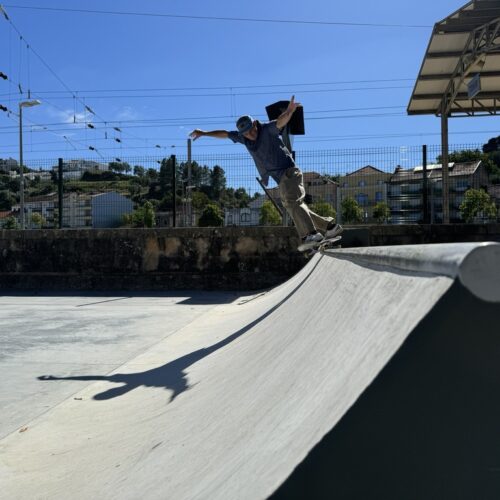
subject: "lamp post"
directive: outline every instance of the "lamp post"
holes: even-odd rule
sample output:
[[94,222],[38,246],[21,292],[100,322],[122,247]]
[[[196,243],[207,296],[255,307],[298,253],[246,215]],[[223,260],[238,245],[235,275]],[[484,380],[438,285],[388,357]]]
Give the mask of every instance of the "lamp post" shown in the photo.
[[24,230],[25,228],[24,199],[24,178],[23,155],[23,144],[22,133],[23,129],[22,122],[22,111],[24,107],[31,107],[42,104],[40,100],[32,100],[30,101],[23,101],[19,103],[19,140],[20,154],[19,152],[20,160],[20,209],[21,215],[20,219],[21,225],[21,229]]

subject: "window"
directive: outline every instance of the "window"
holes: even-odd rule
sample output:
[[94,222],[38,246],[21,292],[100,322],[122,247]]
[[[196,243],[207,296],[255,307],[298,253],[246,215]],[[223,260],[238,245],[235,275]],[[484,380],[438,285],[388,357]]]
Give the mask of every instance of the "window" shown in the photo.
[[376,202],[380,202],[383,201],[383,193],[381,192],[376,192],[375,196],[375,200]]
[[359,205],[364,207],[368,205],[368,195],[363,193],[360,193],[356,195],[356,200]]
[[358,182],[358,186],[360,187],[364,187],[366,186],[366,182],[365,180],[361,180]]
[[250,214],[248,213],[242,213],[241,216],[241,222],[250,222]]
[[348,188],[349,186],[350,185],[346,182],[345,181],[342,185],[343,188]]

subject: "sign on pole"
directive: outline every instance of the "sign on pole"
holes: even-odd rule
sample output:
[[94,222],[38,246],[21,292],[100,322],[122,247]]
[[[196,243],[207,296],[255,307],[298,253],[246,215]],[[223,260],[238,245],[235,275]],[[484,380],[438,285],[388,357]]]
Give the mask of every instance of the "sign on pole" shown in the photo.
[[468,84],[468,97],[471,99],[475,97],[481,90],[481,86],[480,75],[479,73],[476,73],[472,78]]

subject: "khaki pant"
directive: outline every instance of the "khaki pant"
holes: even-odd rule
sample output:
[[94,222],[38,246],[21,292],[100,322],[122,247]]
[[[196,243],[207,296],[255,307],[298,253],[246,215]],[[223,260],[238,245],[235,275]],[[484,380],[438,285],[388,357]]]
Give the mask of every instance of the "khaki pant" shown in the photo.
[[294,221],[298,234],[302,238],[308,234],[318,231],[322,233],[326,232],[327,226],[333,219],[320,216],[309,209],[304,202],[305,196],[305,191],[303,183],[303,175],[299,168],[295,167],[291,167],[284,172],[279,184],[279,192],[283,205]]

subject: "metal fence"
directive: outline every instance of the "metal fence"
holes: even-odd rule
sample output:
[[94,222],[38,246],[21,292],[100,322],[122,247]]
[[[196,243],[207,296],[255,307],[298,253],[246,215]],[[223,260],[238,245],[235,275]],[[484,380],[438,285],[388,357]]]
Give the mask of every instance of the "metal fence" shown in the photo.
[[[168,157],[143,157],[84,159],[55,159],[30,161],[23,171],[24,191],[20,189],[20,168],[12,161],[0,160],[0,226],[9,227],[21,226],[24,220],[25,228],[92,228],[156,226],[249,225],[291,223],[286,217],[280,218],[278,211],[283,212],[277,186],[271,184],[265,191],[259,181],[253,161],[247,153],[227,154],[198,154],[195,149],[191,159],[187,154]],[[320,213],[332,215],[341,223],[443,223],[443,189],[442,170],[439,164],[441,146],[411,147],[393,147],[302,151],[295,152],[296,162],[303,172],[307,203]],[[478,161],[483,147],[477,143],[450,146],[451,160],[460,152],[460,162],[449,161],[449,206],[450,222],[464,222],[464,214],[460,207],[469,188],[483,189],[498,206],[500,179],[493,178],[484,161]],[[489,220],[496,218],[491,211],[475,215]],[[270,200],[274,203],[269,207],[265,202]],[[464,151],[476,151],[470,155]]]

